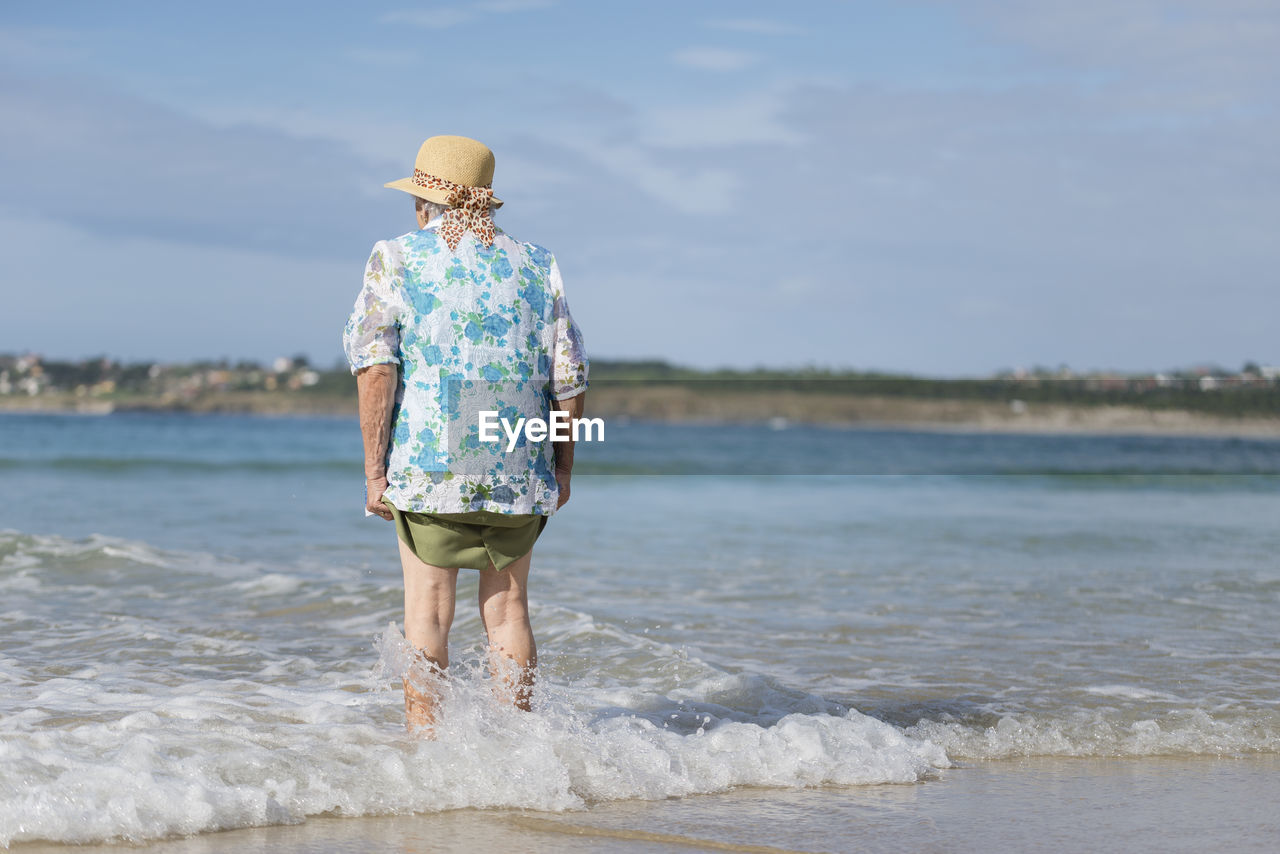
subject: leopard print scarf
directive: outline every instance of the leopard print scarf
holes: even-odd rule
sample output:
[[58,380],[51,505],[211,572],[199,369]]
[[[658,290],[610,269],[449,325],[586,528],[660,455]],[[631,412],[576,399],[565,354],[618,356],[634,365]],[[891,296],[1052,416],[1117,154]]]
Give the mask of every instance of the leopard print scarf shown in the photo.
[[485,247],[491,246],[495,238],[495,228],[490,216],[490,201],[493,196],[493,189],[486,187],[471,187],[460,185],[416,169],[411,182],[420,186],[449,192],[447,203],[452,207],[443,215],[443,222],[438,232],[451,250],[455,250],[465,232],[470,230]]

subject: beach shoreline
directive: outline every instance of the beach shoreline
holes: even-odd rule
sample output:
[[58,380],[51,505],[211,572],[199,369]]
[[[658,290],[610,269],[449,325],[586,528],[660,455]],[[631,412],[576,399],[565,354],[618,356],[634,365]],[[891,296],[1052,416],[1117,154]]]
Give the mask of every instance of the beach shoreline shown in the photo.
[[[1267,807],[1280,797],[1280,755],[1252,754],[1220,757],[1062,758],[1037,757],[967,763],[919,783],[803,788],[738,788],[722,793],[653,800],[612,801],[564,812],[472,808],[420,814],[357,817],[319,816],[294,824],[239,829],[143,843],[133,849],[153,854],[210,854],[221,851],[282,854],[435,850],[520,850],[536,854],[608,851],[674,853],[691,851],[781,852],[1034,850],[1046,846],[1068,851],[1127,852],[1138,850],[1205,851],[1230,838],[1233,851],[1270,851],[1280,825]],[[24,841],[9,849],[22,854],[104,854],[119,851],[119,843],[76,845]]]

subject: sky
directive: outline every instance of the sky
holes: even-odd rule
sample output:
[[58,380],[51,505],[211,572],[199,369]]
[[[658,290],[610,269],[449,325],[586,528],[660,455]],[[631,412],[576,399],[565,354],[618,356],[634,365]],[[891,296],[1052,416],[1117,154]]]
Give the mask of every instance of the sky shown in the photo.
[[1270,0],[1004,0],[808,2],[505,0],[469,3],[6,2],[0,21],[0,352],[137,360],[258,359],[303,353],[322,366],[341,359],[341,333],[372,244],[416,229],[410,197],[381,185],[410,174],[420,141],[437,133],[477,137],[496,152],[497,222],[515,237],[551,248],[592,358],[658,358],[695,367],[820,367],[966,377],[1035,366],[1131,371],[1280,362],[1280,5]]

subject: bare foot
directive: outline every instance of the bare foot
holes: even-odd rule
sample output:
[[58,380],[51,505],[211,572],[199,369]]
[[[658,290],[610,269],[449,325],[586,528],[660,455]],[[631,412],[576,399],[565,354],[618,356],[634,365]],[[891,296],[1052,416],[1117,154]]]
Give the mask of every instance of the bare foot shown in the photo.
[[529,662],[527,666],[521,666],[517,659],[507,657],[501,647],[489,647],[489,668],[495,695],[500,702],[510,703],[520,710],[531,711],[531,704],[535,680],[536,658]]
[[419,658],[409,669],[402,681],[405,700],[406,728],[410,734],[427,739],[434,739],[439,710],[442,681],[447,675],[447,671],[440,667],[437,661],[429,656],[419,652]]

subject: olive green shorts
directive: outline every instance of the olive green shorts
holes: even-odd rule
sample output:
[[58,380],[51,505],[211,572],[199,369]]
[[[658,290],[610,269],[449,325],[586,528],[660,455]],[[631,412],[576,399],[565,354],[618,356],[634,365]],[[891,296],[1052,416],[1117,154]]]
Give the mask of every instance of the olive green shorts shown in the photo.
[[430,565],[444,568],[503,569],[530,552],[550,517],[537,514],[507,514],[485,511],[448,514],[434,514],[402,511],[384,499],[383,503],[392,511],[398,536],[422,561]]

